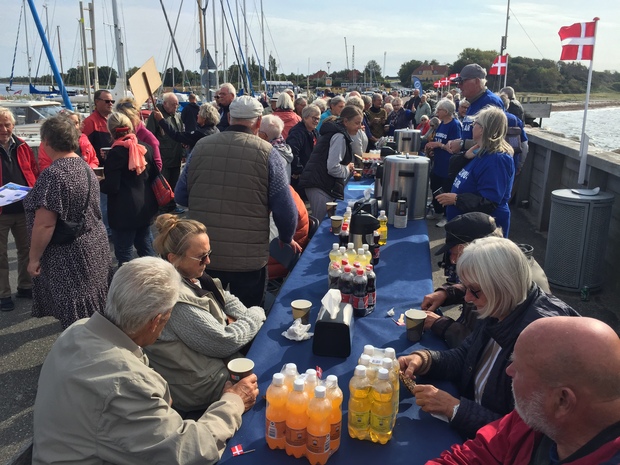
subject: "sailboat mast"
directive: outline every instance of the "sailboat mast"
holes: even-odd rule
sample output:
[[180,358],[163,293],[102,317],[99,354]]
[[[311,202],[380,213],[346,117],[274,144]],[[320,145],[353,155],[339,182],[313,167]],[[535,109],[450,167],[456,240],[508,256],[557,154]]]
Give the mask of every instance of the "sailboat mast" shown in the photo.
[[[31,75],[31,58],[29,50],[29,41],[28,37],[27,18],[28,17],[24,16],[24,25],[26,41],[26,50],[27,58],[28,72],[29,86],[32,82]],[[26,1],[27,0],[23,0],[23,6],[25,10]]]
[[215,75],[215,80],[216,88],[219,88],[219,83],[218,60],[217,38],[216,23],[216,2],[214,1],[212,2],[213,8],[213,33],[214,41]]
[[225,21],[224,13],[225,15],[223,1],[220,1],[221,9],[222,39],[223,57],[222,61],[223,65],[223,82],[228,82],[227,69],[227,46],[225,36],[224,20]]
[[[267,75],[264,71],[266,62],[265,41],[265,30],[264,19],[263,0],[261,0],[261,22],[262,44],[262,52],[263,58],[262,62],[263,70],[263,76]],[[267,90],[267,88],[265,84],[265,93]]]
[[[505,34],[502,38],[500,50],[500,56],[504,56],[504,52],[507,47],[508,26],[509,22],[510,0],[507,0],[506,24],[505,27]],[[507,83],[508,64],[508,60],[506,60],[506,64],[504,78],[504,87],[506,87]],[[500,77],[500,83],[501,81],[501,75]]]
[[16,58],[18,44],[19,38],[19,34],[21,23],[22,16],[23,16],[24,7],[22,4],[22,8],[20,10],[20,14],[18,22],[18,27],[16,40],[12,65],[11,74],[9,82],[9,86],[7,87],[7,91],[11,91],[12,90],[12,86],[14,74],[14,70]]
[[119,92],[121,93],[121,97],[126,97],[126,73],[124,59],[124,45],[121,38],[121,31],[118,13],[117,0],[112,0],[113,14],[113,18],[115,37],[117,61],[118,72],[118,76],[115,88]]
[[59,53],[60,69],[60,73],[62,77],[64,74],[63,64],[62,59],[61,42],[60,35],[60,27],[61,26],[57,25],[57,33],[58,45]]

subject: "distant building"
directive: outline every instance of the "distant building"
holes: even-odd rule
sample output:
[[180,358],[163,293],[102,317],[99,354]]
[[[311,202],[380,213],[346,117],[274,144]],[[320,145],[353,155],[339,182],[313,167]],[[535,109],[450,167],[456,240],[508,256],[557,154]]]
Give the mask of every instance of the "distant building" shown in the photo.
[[309,78],[310,80],[323,79],[327,76],[327,72],[321,70],[309,76]]
[[444,77],[447,77],[449,73],[449,66],[445,65],[421,65],[412,72],[412,77],[417,77],[421,81],[435,81]]

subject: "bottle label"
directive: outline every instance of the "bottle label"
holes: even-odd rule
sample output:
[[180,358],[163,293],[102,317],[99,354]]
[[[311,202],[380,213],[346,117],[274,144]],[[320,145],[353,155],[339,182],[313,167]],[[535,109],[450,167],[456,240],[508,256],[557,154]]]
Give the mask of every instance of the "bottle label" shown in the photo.
[[335,440],[333,441],[340,439],[341,433],[341,427],[342,423],[340,420],[339,422],[331,424],[330,431],[330,440]]
[[351,300],[351,294],[345,294],[341,293],[341,302],[344,303],[349,303]]
[[280,439],[285,437],[286,431],[286,422],[284,421],[276,422],[266,419],[266,433],[268,438],[275,439]]
[[359,412],[349,411],[349,416],[350,424],[353,428],[360,429],[364,429],[368,428],[370,419],[370,411]]
[[367,296],[368,300],[367,301],[367,305],[368,307],[375,306],[376,302],[376,292],[369,292]]
[[330,434],[322,436],[316,436],[311,434],[307,434],[307,441],[306,445],[308,452],[318,454],[329,452],[330,448]]
[[296,447],[300,447],[306,444],[307,435],[307,431],[305,428],[299,429],[286,428],[286,442],[289,446]]
[[352,298],[351,302],[354,309],[359,310],[366,310],[368,305],[368,295],[366,294],[363,296],[359,296],[353,295]]
[[382,416],[374,414],[370,414],[370,428],[378,433],[389,433],[392,427],[392,415],[386,416]]

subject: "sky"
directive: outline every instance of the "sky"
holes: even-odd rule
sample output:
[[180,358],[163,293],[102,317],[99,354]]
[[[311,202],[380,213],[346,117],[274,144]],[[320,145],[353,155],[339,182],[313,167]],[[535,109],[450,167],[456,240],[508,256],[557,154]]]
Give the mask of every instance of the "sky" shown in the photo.
[[[266,54],[275,56],[279,73],[312,74],[321,69],[335,71],[347,68],[347,52],[349,67],[353,68],[353,46],[355,51],[355,68],[361,71],[369,60],[375,60],[383,70],[383,75],[396,76],[401,64],[412,59],[423,60],[437,59],[440,64],[453,63],[465,47],[499,51],[501,39],[505,32],[507,0],[446,0],[439,2],[408,0],[337,2],[330,0],[299,1],[295,0],[262,0],[266,26],[265,41]],[[593,69],[620,71],[620,0],[543,0],[537,1],[511,0],[506,53],[513,56],[559,60],[561,48],[558,30],[563,26],[599,17]],[[118,0],[127,66],[140,66],[153,56],[160,71],[164,68],[171,42],[160,2],[156,0]],[[60,30],[62,62],[64,71],[81,63],[78,0],[33,0],[44,25],[49,24],[53,51],[60,68],[57,34]],[[185,69],[198,70],[200,63],[197,0],[162,0],[173,27],[181,4],[176,40]],[[113,41],[112,0],[93,0],[95,4],[95,23],[98,65],[117,68]],[[0,43],[0,76],[8,77],[11,70],[22,0],[2,0],[3,39]],[[260,30],[260,0],[223,0],[227,13],[229,3],[236,24],[236,3],[241,10],[246,4],[249,31],[258,53],[253,54],[253,44],[249,43],[250,54],[262,61],[262,42]],[[221,64],[227,51],[226,63],[229,67],[235,60],[233,48],[226,32],[226,46],[222,47],[221,1],[211,0],[207,12],[208,46],[213,54],[213,2],[217,5],[216,26],[217,62]],[[26,1],[29,42],[32,56],[32,76],[36,75],[41,45]],[[27,76],[27,59],[24,28],[22,20],[15,66],[15,76]],[[40,62],[38,76],[51,73],[44,55]],[[173,63],[180,68],[176,56]]]

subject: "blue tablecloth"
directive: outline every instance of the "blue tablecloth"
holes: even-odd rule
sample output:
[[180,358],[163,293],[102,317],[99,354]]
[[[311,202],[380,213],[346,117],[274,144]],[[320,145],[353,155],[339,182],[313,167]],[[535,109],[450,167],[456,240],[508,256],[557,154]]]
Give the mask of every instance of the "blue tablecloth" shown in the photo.
[[[269,450],[264,438],[265,422],[265,401],[263,397],[274,373],[279,372],[285,363],[296,363],[300,372],[319,366],[323,369],[323,379],[330,374],[336,374],[344,394],[341,448],[329,459],[329,464],[374,463],[378,465],[392,463],[423,464],[427,460],[435,457],[461,439],[447,424],[421,411],[404,387],[401,391],[399,411],[392,439],[385,445],[351,439],[347,431],[348,383],[365,344],[372,344],[378,347],[394,347],[398,356],[422,347],[444,349],[443,343],[429,333],[425,333],[420,343],[413,345],[406,339],[405,327],[396,325],[386,314],[389,309],[394,308],[396,318],[407,309],[419,306],[424,295],[432,291],[430,254],[425,221],[410,221],[406,229],[389,228],[388,241],[381,251],[380,263],[375,267],[377,278],[377,307],[371,315],[354,321],[352,353],[347,359],[315,356],[312,352],[312,340],[297,342],[290,341],[281,335],[292,323],[291,301],[301,298],[310,300],[313,304],[310,320],[313,324],[320,308],[320,300],[327,290],[328,252],[338,237],[330,233],[330,221],[323,221],[315,235],[282,288],[263,327],[257,336],[247,356],[254,360],[261,396],[253,409],[244,414],[242,427],[229,442],[221,463],[227,462],[233,458],[229,447],[242,443],[243,450],[256,449],[255,453],[234,457],[234,464],[253,463],[301,463],[281,450]],[[356,183],[347,189],[347,199],[362,197],[361,183]],[[340,202],[337,212],[342,213],[346,203]],[[451,390],[446,384],[436,383],[438,387]]]

